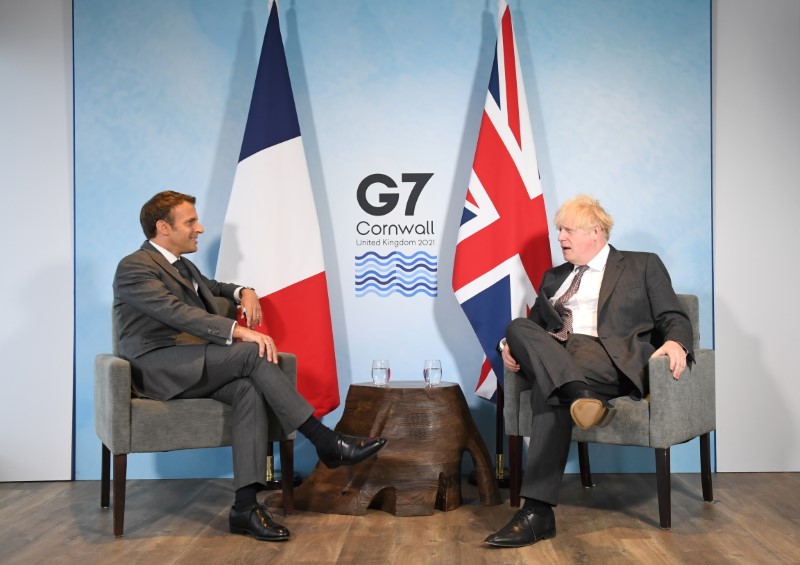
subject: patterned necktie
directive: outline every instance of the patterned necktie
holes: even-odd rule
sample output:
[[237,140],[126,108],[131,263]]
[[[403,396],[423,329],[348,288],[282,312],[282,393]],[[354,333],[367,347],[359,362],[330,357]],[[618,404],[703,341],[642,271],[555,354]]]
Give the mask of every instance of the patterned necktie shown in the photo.
[[565,303],[577,293],[584,272],[588,269],[588,265],[578,266],[577,271],[569,287],[565,293],[557,299],[553,305],[563,321],[563,327],[557,332],[551,332],[551,335],[556,339],[563,342],[567,340],[568,334],[573,332],[573,318],[571,309],[566,307]]

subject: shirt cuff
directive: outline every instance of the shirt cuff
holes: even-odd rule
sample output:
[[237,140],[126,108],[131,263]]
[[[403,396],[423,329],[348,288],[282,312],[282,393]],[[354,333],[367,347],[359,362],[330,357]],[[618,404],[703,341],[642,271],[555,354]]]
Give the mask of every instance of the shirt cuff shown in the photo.
[[235,321],[234,320],[231,326],[229,336],[226,341],[226,345],[229,345],[233,343],[233,335],[237,322]]

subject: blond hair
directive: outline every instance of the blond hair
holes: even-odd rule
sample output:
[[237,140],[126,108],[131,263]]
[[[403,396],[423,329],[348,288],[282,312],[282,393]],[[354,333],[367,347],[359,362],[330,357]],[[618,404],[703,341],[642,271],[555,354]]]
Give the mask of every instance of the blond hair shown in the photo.
[[609,214],[603,209],[598,200],[585,194],[581,194],[565,202],[560,208],[556,214],[554,224],[558,230],[562,229],[567,223],[571,224],[569,227],[591,230],[596,224],[602,230],[607,241],[609,239],[611,230],[613,226],[613,220]]

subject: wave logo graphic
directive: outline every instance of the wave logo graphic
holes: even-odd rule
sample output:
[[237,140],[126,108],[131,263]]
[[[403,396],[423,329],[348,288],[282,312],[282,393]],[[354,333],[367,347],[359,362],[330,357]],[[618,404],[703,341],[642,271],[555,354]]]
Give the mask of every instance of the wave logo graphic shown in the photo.
[[385,297],[391,294],[400,294],[406,297],[423,294],[433,297],[438,295],[437,275],[438,271],[438,257],[422,251],[407,255],[397,251],[384,255],[371,251],[355,257],[355,291],[357,297],[363,297],[369,294],[376,294],[381,297]]

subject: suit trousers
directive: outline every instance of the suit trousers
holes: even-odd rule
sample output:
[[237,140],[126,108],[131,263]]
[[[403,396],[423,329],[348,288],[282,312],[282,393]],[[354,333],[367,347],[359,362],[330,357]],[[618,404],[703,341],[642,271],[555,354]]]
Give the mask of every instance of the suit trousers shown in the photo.
[[234,489],[254,483],[264,483],[265,479],[267,447],[267,405],[271,408],[286,432],[294,431],[313,414],[314,409],[297,391],[290,379],[274,364],[258,356],[258,345],[253,343],[236,342],[227,346],[210,344],[206,346],[205,367],[199,382],[180,394],[175,398],[212,398],[230,405],[233,410],[232,449],[233,455]]
[[512,356],[519,362],[521,374],[531,383],[532,434],[528,450],[528,456],[521,489],[521,496],[556,505],[569,451],[573,424],[569,409],[569,399],[561,397],[558,389],[570,381],[582,381],[598,398],[609,399],[628,394],[632,387],[630,381],[620,373],[598,339],[587,335],[571,334],[566,343],[559,342],[540,326],[528,319],[520,318],[510,322],[506,332],[506,337]]

